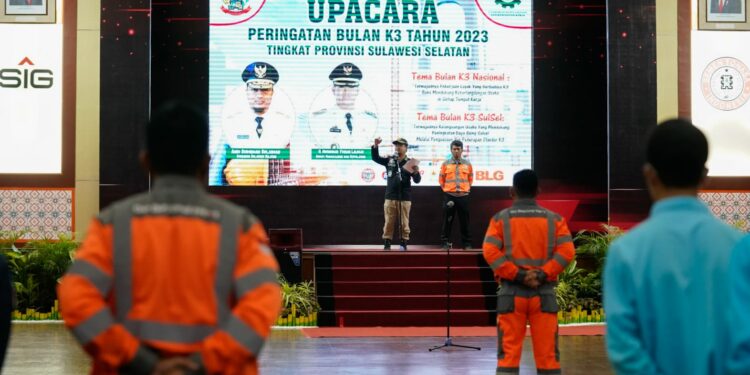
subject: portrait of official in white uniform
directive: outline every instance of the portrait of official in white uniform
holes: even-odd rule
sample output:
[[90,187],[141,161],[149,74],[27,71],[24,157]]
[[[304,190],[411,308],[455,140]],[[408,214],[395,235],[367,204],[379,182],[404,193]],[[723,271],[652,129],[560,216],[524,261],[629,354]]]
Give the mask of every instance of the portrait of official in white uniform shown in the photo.
[[211,185],[266,185],[273,171],[269,171],[267,160],[247,160],[231,159],[229,153],[230,149],[289,149],[291,137],[295,124],[295,117],[288,106],[275,105],[278,94],[274,89],[280,78],[277,69],[266,62],[254,62],[246,67],[241,75],[244,85],[231,93],[227,98],[222,112],[221,123],[222,140],[212,156],[211,167]]
[[362,89],[360,85],[363,78],[363,74],[359,67],[352,63],[344,63],[335,67],[329,75],[331,83],[331,95],[327,95],[329,99],[329,104],[321,107],[314,107],[320,103],[320,98],[314,102],[309,118],[309,124],[317,148],[365,149],[368,148],[377,131],[379,119],[372,99]]

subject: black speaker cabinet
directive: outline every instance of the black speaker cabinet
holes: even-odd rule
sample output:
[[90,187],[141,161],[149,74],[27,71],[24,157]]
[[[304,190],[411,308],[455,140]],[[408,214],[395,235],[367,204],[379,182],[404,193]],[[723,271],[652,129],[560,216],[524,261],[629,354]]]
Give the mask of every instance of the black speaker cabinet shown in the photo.
[[281,272],[289,283],[298,283],[302,281],[302,274],[301,269],[303,240],[302,233],[302,229],[298,228],[286,228],[282,229],[269,229],[269,236],[271,247],[279,264]]

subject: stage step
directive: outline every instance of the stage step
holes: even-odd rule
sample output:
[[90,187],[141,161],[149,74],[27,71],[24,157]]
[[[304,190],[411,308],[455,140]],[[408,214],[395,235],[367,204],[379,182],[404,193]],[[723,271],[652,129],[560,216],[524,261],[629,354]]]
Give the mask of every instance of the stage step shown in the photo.
[[[389,295],[406,290],[415,295],[428,295],[445,294],[447,290],[447,286],[445,280],[435,281],[329,281],[317,280],[317,289],[319,294],[328,296],[339,295],[355,295],[366,296]],[[463,280],[451,282],[451,293],[458,295],[494,295],[497,289],[497,283],[493,280]]]
[[[408,327],[431,326],[445,326],[447,319],[446,310],[421,310],[415,311],[393,310],[379,311],[351,310],[328,311],[324,310],[318,314],[318,325],[323,326],[366,327]],[[451,310],[451,326],[491,326],[496,324],[496,315],[494,311],[484,310]]]
[[[437,250],[414,252],[386,251],[350,252],[342,251],[315,253],[315,272],[317,293],[322,309],[318,316],[320,326],[438,326],[446,324],[447,292],[447,279],[446,266],[449,259],[446,252]],[[491,271],[478,251],[457,251],[451,253],[451,324],[457,326],[482,326],[495,324],[496,284]]]
[[[325,253],[317,254],[316,262],[319,267],[358,267],[363,268],[386,267],[394,266],[396,259],[398,265],[409,266],[434,267],[446,267],[447,263],[447,253],[443,251],[423,252],[425,251],[415,252],[408,251],[404,252],[393,250],[389,252],[383,251],[379,252],[335,253]],[[489,268],[484,259],[482,253],[477,251],[455,251],[451,253],[451,266],[462,267],[472,267]]]
[[[343,267],[327,268],[317,267],[316,272],[317,278],[322,280],[341,281],[416,281],[445,281],[447,276],[445,267],[400,266],[394,266],[392,267]],[[451,272],[452,280],[460,281],[469,280],[480,280],[493,277],[490,268],[468,267],[452,267]]]
[[[334,296],[323,296],[319,297],[319,303],[324,310],[338,311],[343,310],[369,310],[373,311],[392,310],[438,310],[447,308],[447,295],[407,295],[373,296],[359,296],[338,295]],[[496,302],[496,297],[493,295],[456,295],[451,298],[451,308],[457,310],[481,310],[494,309]]]

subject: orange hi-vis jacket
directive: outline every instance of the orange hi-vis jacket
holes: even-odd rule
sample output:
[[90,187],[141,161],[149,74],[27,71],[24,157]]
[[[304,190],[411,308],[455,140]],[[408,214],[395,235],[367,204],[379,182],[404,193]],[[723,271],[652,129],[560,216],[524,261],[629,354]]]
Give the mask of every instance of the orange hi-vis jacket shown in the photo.
[[575,255],[575,250],[570,232],[563,218],[555,213],[538,206],[535,200],[523,199],[515,202],[511,207],[496,214],[491,220],[485,236],[483,247],[484,257],[490,265],[498,281],[505,280],[522,282],[527,269],[541,269],[545,274],[548,282],[556,281],[558,276],[573,259]]
[[66,325],[93,359],[92,374],[116,374],[120,372],[151,373],[159,358],[189,356],[201,365],[206,374],[256,374],[258,356],[281,309],[281,294],[277,279],[278,265],[272,253],[262,223],[245,209],[205,193],[199,180],[176,176],[165,176],[157,179],[152,192],[141,194],[114,204],[93,221],[87,237],[76,254],[75,261],[62,280],[58,292],[63,317]]
[[473,172],[473,168],[471,164],[468,160],[462,158],[458,160],[451,158],[443,162],[439,176],[439,184],[445,193],[454,194],[464,194],[469,193],[472,185],[474,176]]

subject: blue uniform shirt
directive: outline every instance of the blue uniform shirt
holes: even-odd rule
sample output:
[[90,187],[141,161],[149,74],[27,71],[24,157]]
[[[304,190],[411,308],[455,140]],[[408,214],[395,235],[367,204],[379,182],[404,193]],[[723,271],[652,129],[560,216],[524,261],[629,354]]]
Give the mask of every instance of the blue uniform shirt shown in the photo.
[[729,330],[728,312],[729,286],[728,268],[731,251],[741,237],[740,233],[714,217],[704,204],[694,197],[677,197],[660,201],[655,204],[648,220],[613,243],[608,254],[604,276],[604,304],[607,320],[607,347],[610,360],[618,374],[664,374],[687,375],[723,374],[726,366]]
[[750,374],[750,236],[747,236],[733,251],[730,264],[730,319],[732,323],[731,330],[731,344],[728,374],[739,375]]

